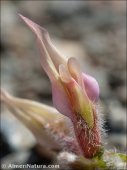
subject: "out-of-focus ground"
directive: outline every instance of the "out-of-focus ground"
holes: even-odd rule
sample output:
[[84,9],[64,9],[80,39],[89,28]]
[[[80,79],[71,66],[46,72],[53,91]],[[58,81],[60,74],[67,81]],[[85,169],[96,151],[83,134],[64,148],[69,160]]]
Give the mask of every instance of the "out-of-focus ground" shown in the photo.
[[[40,64],[40,60],[38,51],[36,47],[36,40],[33,34],[20,18],[17,13],[20,13],[30,18],[34,21],[48,30],[54,43],[66,56],[71,57],[73,56],[78,58],[82,66],[83,71],[95,77],[99,83],[100,87],[100,109],[104,116],[107,135],[105,141],[107,148],[122,151],[126,151],[126,85],[125,81],[126,73],[126,12],[126,1],[47,1],[11,1],[3,0],[1,3],[1,86],[14,95],[22,98],[26,98],[38,101],[52,105],[51,92],[51,88],[50,83]],[[1,131],[3,138],[2,146],[3,148],[2,157],[7,155],[8,152],[21,151],[26,149],[33,145],[34,141],[33,137],[25,127],[2,106],[1,123]]]

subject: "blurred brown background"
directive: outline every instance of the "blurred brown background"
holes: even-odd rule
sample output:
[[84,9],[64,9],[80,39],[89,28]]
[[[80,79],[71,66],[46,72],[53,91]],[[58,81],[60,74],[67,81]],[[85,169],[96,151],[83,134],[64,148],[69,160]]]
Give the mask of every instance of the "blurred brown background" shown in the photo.
[[[17,13],[20,13],[34,21],[48,30],[54,43],[65,55],[69,57],[73,56],[78,58],[82,66],[83,71],[95,77],[99,83],[100,87],[100,111],[104,114],[106,131],[108,135],[106,139],[106,144],[108,148],[116,149],[120,151],[126,151],[126,85],[125,81],[126,71],[126,13],[126,1],[114,1],[116,0],[108,1],[29,1],[11,1],[3,0],[1,3],[1,86],[14,95],[23,98],[27,98],[52,105],[51,94],[51,88],[50,83],[40,64],[38,50],[37,50],[35,38],[33,34],[20,18]],[[26,150],[33,145],[35,141],[29,131],[3,107],[2,109],[1,122],[1,131],[3,140],[2,142],[3,152],[2,157],[7,155],[10,152]],[[5,148],[4,145],[9,147],[8,152]]]

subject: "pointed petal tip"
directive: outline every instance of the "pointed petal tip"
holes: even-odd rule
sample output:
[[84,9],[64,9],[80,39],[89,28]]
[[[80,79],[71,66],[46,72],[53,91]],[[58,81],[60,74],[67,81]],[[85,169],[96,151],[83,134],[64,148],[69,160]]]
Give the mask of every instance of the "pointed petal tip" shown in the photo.
[[22,14],[18,13],[18,14],[22,19],[24,16]]
[[34,27],[38,24],[36,24],[31,20],[24,16],[20,14],[18,14],[25,23],[34,31],[35,31],[35,28]]
[[30,21],[28,18],[19,13],[18,14],[22,20],[25,20],[23,21],[28,22],[28,19]]
[[27,20],[28,18],[19,13],[18,14],[23,20]]
[[21,14],[18,14],[21,18],[27,25],[37,36],[40,40],[41,36],[42,38],[42,34],[47,36],[49,39],[48,32],[44,27],[42,27],[36,23],[34,22],[30,19],[26,17]]

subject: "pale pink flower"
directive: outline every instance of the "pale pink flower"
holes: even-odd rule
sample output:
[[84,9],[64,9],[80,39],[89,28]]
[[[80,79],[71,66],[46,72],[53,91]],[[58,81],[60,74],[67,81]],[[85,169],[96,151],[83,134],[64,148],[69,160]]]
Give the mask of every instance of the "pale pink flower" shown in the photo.
[[52,87],[52,91],[53,103],[58,111],[71,119],[73,123],[78,142],[83,152],[86,157],[91,157],[95,155],[99,148],[101,143],[101,139],[99,127],[98,122],[98,117],[96,107],[96,103],[98,99],[99,95],[99,87],[97,81],[92,77],[82,72],[79,65],[78,61],[74,58],[69,58],[67,61],[66,57],[61,54],[52,43],[49,36],[48,32],[46,30],[24,16],[20,15],[20,16],[31,29],[35,34],[37,38],[37,41],[41,56],[41,63],[43,68],[47,74],[51,82]]
[[47,74],[51,82],[52,87],[52,91],[53,103],[56,109],[61,113],[66,116],[70,118],[73,124],[75,134],[81,150],[85,157],[90,158],[94,156],[99,150],[101,143],[101,134],[99,122],[99,117],[96,107],[99,95],[99,87],[97,81],[92,77],[82,72],[79,64],[77,60],[72,57],[67,60],[66,57],[61,54],[52,43],[49,36],[48,32],[43,28],[38,25],[29,19],[21,15],[20,16],[31,29],[35,34],[37,38],[37,42],[40,52],[41,60],[41,64],[43,68]]

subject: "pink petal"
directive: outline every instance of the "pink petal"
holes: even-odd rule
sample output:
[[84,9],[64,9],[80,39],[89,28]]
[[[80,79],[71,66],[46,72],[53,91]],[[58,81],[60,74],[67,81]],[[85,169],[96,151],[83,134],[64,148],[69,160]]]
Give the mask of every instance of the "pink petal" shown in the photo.
[[66,62],[65,57],[60,54],[60,53],[52,43],[50,39],[50,37],[46,29],[40,26],[29,19],[21,15],[20,16],[31,29],[36,35],[38,40],[39,46],[40,51],[41,49],[41,55],[42,65],[45,70],[45,71],[49,73],[47,70],[47,68],[49,64],[48,62],[50,62],[51,65],[52,63],[57,71],[58,71],[58,68],[60,64],[65,64]]
[[68,70],[67,66],[66,66],[62,64],[59,66],[59,71],[60,79],[63,81],[61,82],[68,83],[72,81],[72,78],[69,71]]
[[70,118],[72,118],[73,114],[73,113],[70,101],[68,96],[61,82],[57,81],[53,81],[55,82],[52,82],[52,90],[53,104],[56,109],[61,113],[66,116]]
[[94,102],[97,102],[99,98],[99,90],[100,92],[98,82],[97,83],[96,79],[91,76],[84,73],[82,74],[83,78],[86,91],[87,94],[90,100]]
[[[85,88],[86,87],[82,88],[69,74],[70,74],[68,70],[64,65],[59,65],[62,67],[59,67],[60,77],[62,82],[63,82],[67,92],[66,92],[68,95],[68,99],[69,97],[72,106],[73,112],[76,113],[80,114],[88,124],[90,128],[92,128],[94,123],[93,116],[92,106],[90,101],[86,93]],[[72,116],[72,120],[73,122],[73,118]]]
[[31,29],[36,35],[37,37],[37,42],[40,50],[41,58],[41,63],[43,68],[48,75],[50,79],[50,80],[54,79],[57,74],[57,72],[53,62],[51,59],[51,58],[47,50],[46,46],[44,42],[44,38],[45,40],[49,38],[48,32],[43,28],[42,28],[38,25],[29,19],[21,15],[20,16],[24,21]]
[[36,34],[39,47],[41,54],[41,60],[42,66],[48,75],[51,81],[52,85],[52,91],[53,101],[54,105],[57,109],[59,111],[63,114],[69,117],[73,116],[72,115],[72,112],[69,100],[64,88],[61,82],[60,81],[59,76],[57,73],[60,64],[66,64],[65,56],[64,58],[53,45],[50,40],[50,38],[48,33],[46,30],[24,16],[20,15],[20,16],[31,29]]
[[68,64],[68,69],[71,75],[82,88],[83,83],[82,82],[82,73],[80,65],[76,58],[72,57],[68,59],[68,61],[67,66]]

